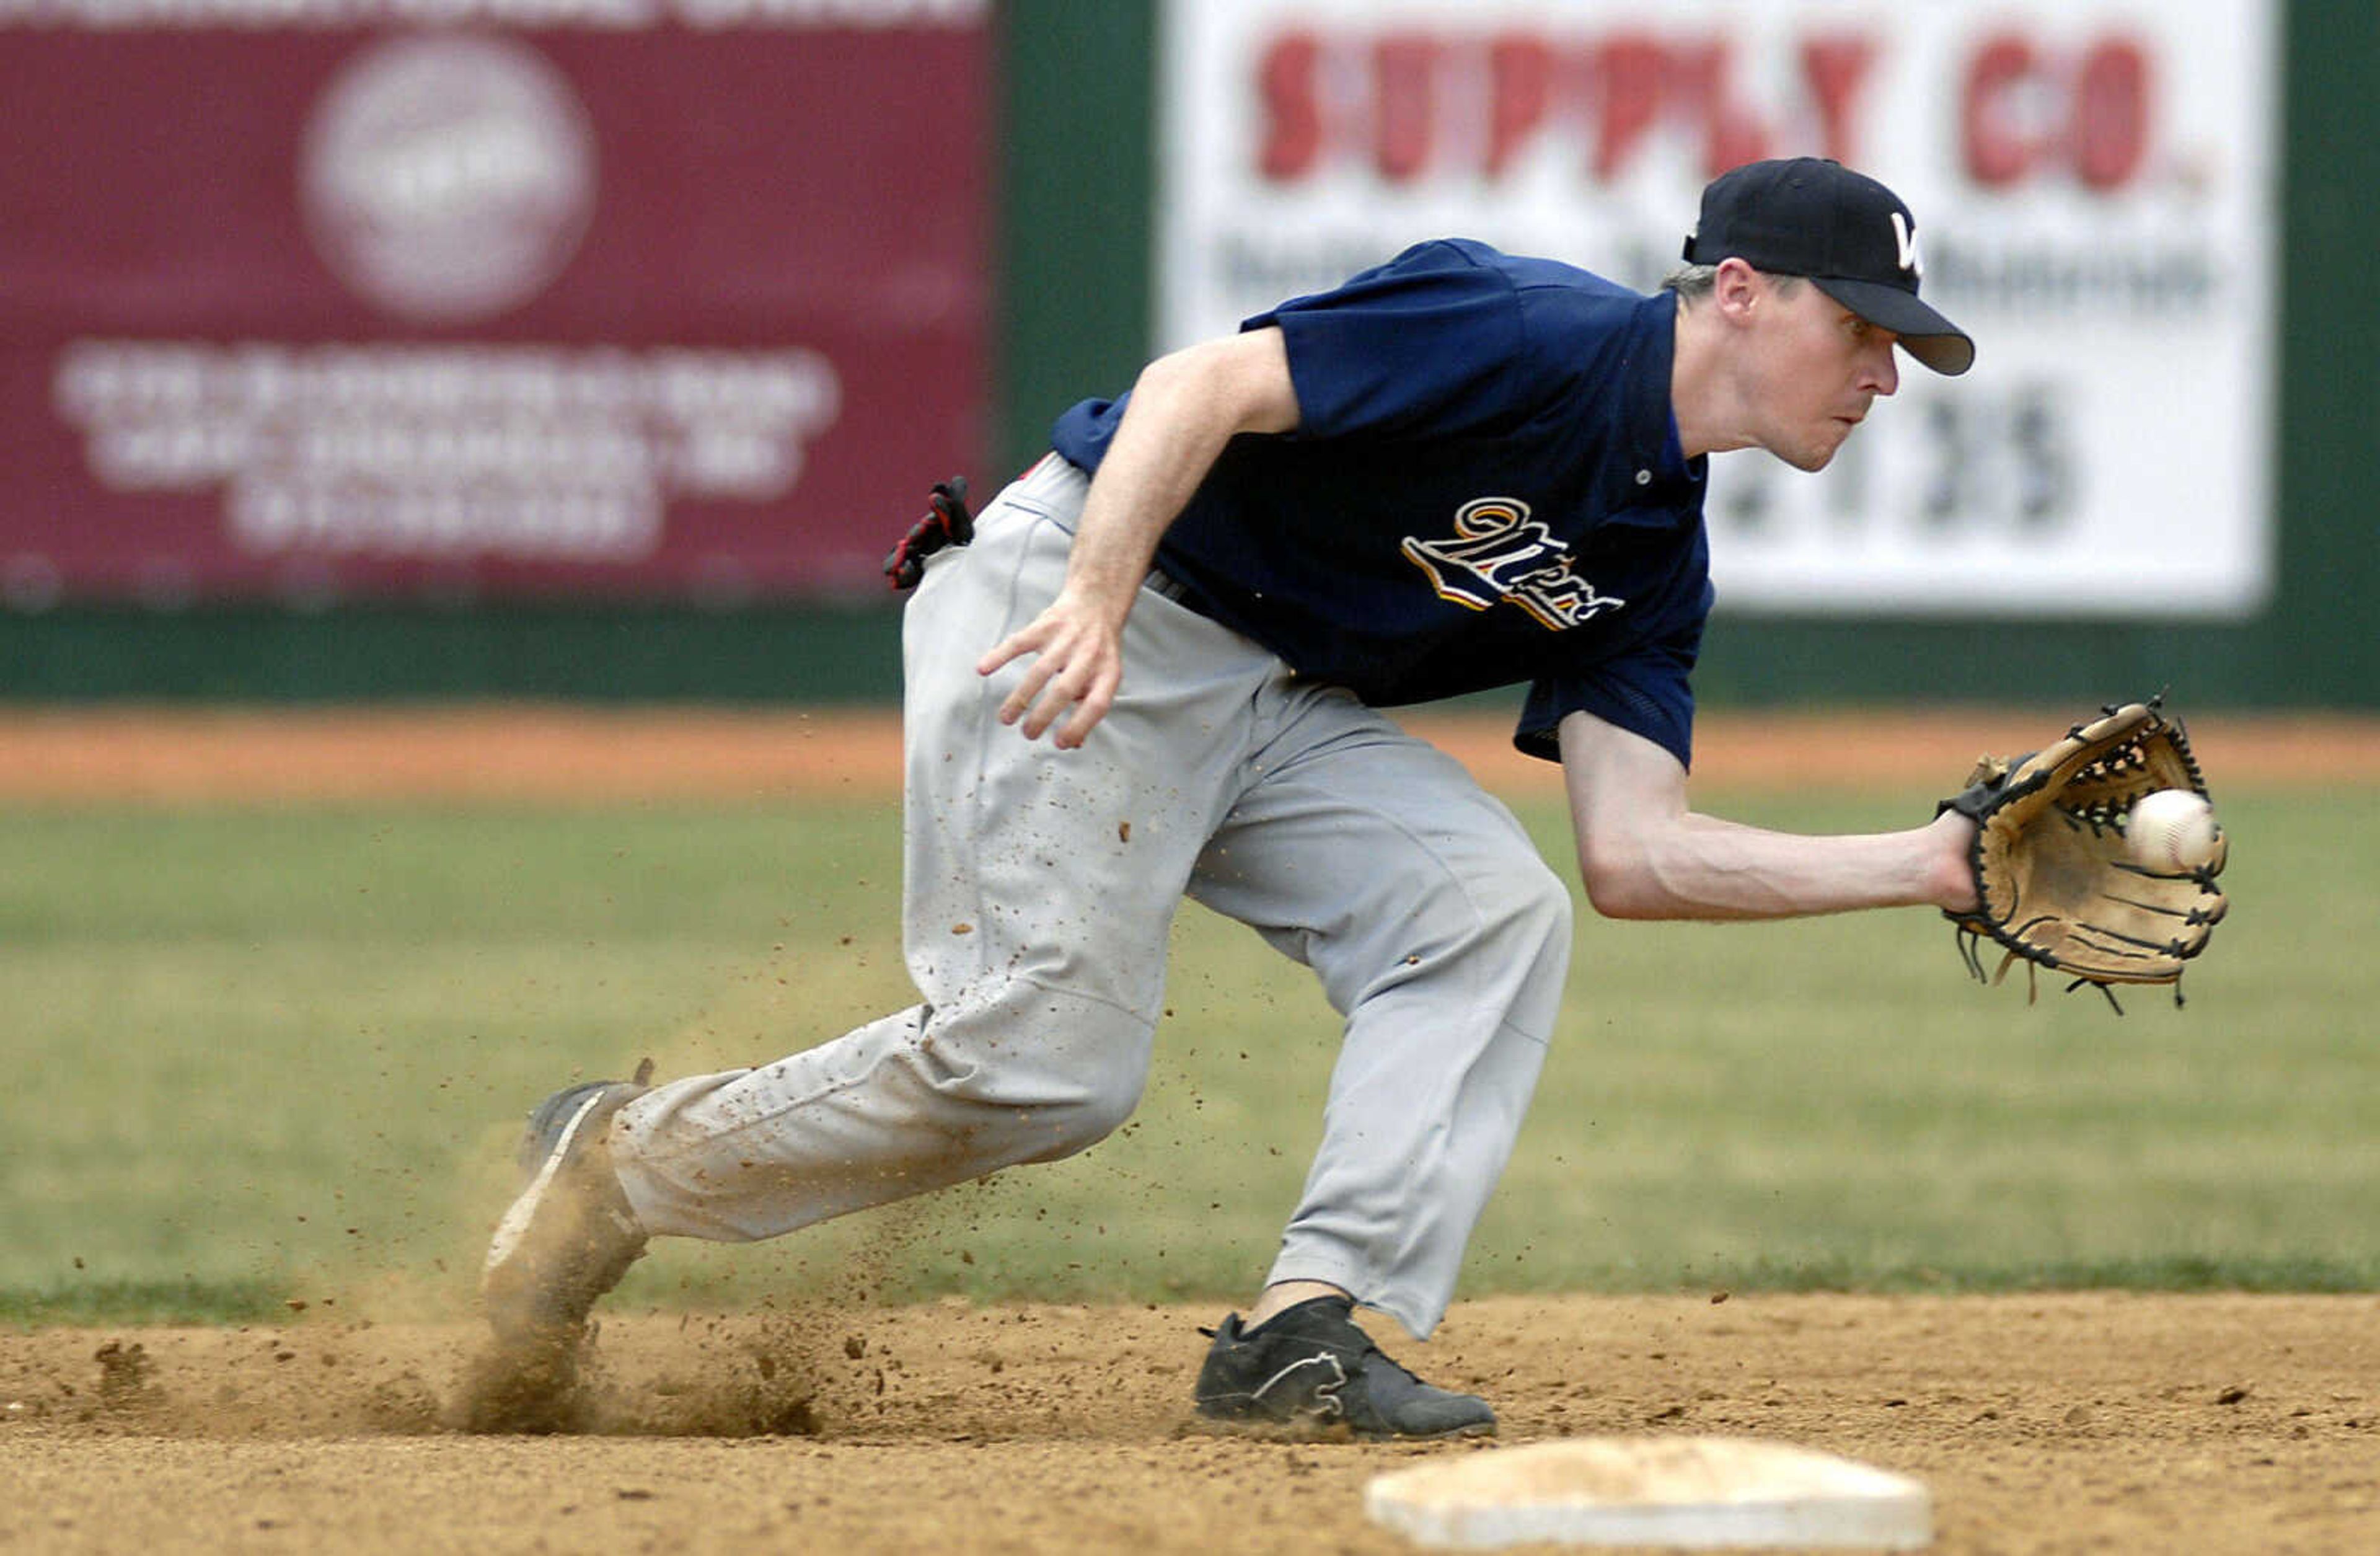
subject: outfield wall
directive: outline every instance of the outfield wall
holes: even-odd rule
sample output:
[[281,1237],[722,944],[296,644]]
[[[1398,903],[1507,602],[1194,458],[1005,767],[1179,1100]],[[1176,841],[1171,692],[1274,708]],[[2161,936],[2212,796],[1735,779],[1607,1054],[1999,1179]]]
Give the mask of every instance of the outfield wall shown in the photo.
[[[24,599],[0,613],[0,695],[18,698],[310,699],[471,696],[824,701],[888,698],[897,689],[897,615],[854,566],[877,525],[888,544],[940,467],[914,470],[915,499],[900,483],[909,463],[965,462],[984,485],[1030,459],[1050,416],[1081,394],[1113,392],[1169,334],[1160,178],[1184,188],[1180,152],[1166,145],[1164,40],[1183,44],[1159,0],[1014,0],[995,9],[988,112],[1000,152],[990,211],[989,347],[980,365],[954,364],[980,385],[973,397],[928,396],[940,444],[866,452],[836,466],[832,577],[802,581],[803,557],[758,548],[728,590],[682,567],[677,589],[577,590],[550,569],[523,588],[404,588],[291,602],[264,593]],[[2084,702],[2169,686],[2192,705],[2374,706],[2380,650],[2360,610],[2380,576],[2364,528],[2380,503],[2367,452],[2380,432],[2380,312],[2361,304],[2349,274],[2380,236],[2369,192],[2380,169],[2380,132],[2366,84],[2380,76],[2380,12],[2366,5],[2312,0],[2280,9],[2269,302],[2247,334],[2271,337],[2269,430],[2250,429],[2270,517],[2268,576],[2225,604],[2165,603],[2154,578],[2130,598],[2121,549],[2081,554],[2077,607],[1794,611],[1789,594],[1725,612],[1712,628],[1700,681],[1707,701],[1743,704],[1941,696]],[[2159,497],[2143,577],[2165,568],[2197,528],[2189,492]],[[2182,367],[2179,403],[2238,419],[2260,415],[2214,368]],[[860,414],[866,423],[903,415],[898,374]],[[2180,435],[2190,446],[2218,443],[2242,429],[2224,421]],[[2063,368],[2079,394],[2096,382],[2089,350]],[[864,339],[844,352],[856,384],[872,349]],[[1402,0],[1390,11],[1441,17],[1462,11]],[[600,334],[600,295],[569,316]],[[1574,6],[1537,8],[1570,19],[1606,14]],[[2091,450],[2104,468],[2120,470],[2127,451]],[[1915,424],[1929,413],[1905,403],[1884,412]],[[1507,25],[1537,10],[1490,6]],[[1232,9],[1263,18],[1260,0]]]

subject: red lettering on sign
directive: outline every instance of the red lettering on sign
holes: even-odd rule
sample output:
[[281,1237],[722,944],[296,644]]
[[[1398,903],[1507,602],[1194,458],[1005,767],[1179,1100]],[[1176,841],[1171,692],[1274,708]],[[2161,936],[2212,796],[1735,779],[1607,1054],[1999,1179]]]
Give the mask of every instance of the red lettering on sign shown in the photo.
[[2140,169],[2147,152],[2151,68],[2143,47],[2128,38],[2101,40],[2084,57],[2077,81],[2072,128],[2074,170],[2082,183],[2095,189],[2114,189],[2129,182]]
[[1971,178],[1986,187],[2008,187],[2062,166],[2085,187],[2103,191],[2119,188],[2140,174],[2149,149],[2153,67],[2144,49],[2135,39],[2120,36],[2095,40],[2074,61],[2046,55],[2025,37],[2005,32],[1986,39],[1969,60],[1962,93],[1961,123],[1964,163]]
[[1668,53],[1658,40],[1645,34],[1620,34],[1607,41],[1595,56],[1594,77],[1598,99],[1594,171],[1598,180],[1610,181],[1621,172],[1657,121],[1666,94]]
[[1871,39],[1847,35],[1807,39],[1801,48],[1802,69],[1818,115],[1821,129],[1822,154],[1851,166],[1860,163],[1852,110],[1876,54]]
[[1704,140],[1704,164],[1707,176],[1767,155],[1769,137],[1767,127],[1735,99],[1732,91],[1733,48],[1728,41],[1713,40],[1672,53],[1670,72],[1673,93],[1699,121]]
[[1408,182],[1424,171],[1431,157],[1434,125],[1433,103],[1439,43],[1425,34],[1389,34],[1378,40],[1373,51],[1375,81],[1374,161],[1380,174],[1390,182]]
[[1518,151],[1535,137],[1547,118],[1552,95],[1554,52],[1542,37],[1508,33],[1492,41],[1488,50],[1490,108],[1489,131],[1485,161],[1487,172],[1492,176],[1506,171]]
[[[1794,51],[1799,79],[1776,103],[1746,92],[1742,40],[1720,32],[1657,33],[1645,28],[1624,27],[1572,40],[1524,28],[1475,36],[1407,29],[1334,35],[1293,27],[1270,38],[1256,57],[1256,95],[1263,117],[1254,155],[1264,177],[1285,183],[1315,176],[1334,159],[1362,163],[1388,183],[1403,184],[1432,176],[1504,176],[1551,131],[1578,135],[1596,180],[1624,178],[1660,136],[1692,145],[1708,176],[1766,155],[1804,149],[1855,163],[1860,116],[1879,44],[1862,33],[1828,32],[1803,39]],[[2110,95],[2121,85],[2120,68],[2109,65]],[[2112,138],[2103,151],[2112,162],[2120,145]]]
[[2006,186],[2024,177],[2035,157],[2037,136],[2028,133],[2014,107],[2019,88],[2035,75],[2035,58],[2030,43],[2022,38],[2005,35],[1987,40],[1971,60],[1962,94],[1961,120],[1966,168],[1971,178],[1986,187]]
[[1322,53],[1320,42],[1312,32],[1293,31],[1281,34],[1265,51],[1258,65],[1258,94],[1265,118],[1258,145],[1257,166],[1266,179],[1287,182],[1307,175],[1318,165],[1323,143],[1323,125],[1317,81]]

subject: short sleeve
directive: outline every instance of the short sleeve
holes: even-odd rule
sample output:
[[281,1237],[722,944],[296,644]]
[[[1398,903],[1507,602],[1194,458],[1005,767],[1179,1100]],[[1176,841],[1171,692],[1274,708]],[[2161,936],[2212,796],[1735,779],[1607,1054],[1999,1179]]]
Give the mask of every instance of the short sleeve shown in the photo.
[[1298,437],[1467,435],[1503,431],[1531,415],[1530,388],[1539,376],[1520,369],[1528,336],[1512,277],[1475,255],[1472,246],[1444,239],[1421,245],[1329,292],[1295,298],[1244,322],[1245,331],[1277,325],[1283,333],[1302,419]]
[[1698,619],[1691,626],[1633,651],[1579,671],[1543,677],[1533,683],[1514,738],[1514,746],[1525,754],[1559,762],[1558,725],[1568,713],[1583,711],[1657,743],[1675,756],[1682,767],[1691,769],[1694,709],[1691,675],[1699,650],[1702,626]]

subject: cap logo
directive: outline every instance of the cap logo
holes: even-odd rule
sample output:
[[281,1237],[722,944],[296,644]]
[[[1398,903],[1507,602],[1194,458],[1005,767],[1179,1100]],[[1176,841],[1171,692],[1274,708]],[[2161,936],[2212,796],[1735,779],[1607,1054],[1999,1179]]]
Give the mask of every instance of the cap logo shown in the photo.
[[1924,270],[1915,234],[1902,213],[1894,210],[1889,216],[1895,238],[1899,268],[1922,280]]

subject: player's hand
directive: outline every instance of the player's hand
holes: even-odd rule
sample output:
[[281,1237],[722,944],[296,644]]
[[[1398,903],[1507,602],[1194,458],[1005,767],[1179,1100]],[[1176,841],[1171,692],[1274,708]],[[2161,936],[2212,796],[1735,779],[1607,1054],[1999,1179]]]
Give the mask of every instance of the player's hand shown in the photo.
[[1978,827],[1972,820],[1955,811],[1945,810],[1927,827],[1928,833],[1941,850],[1932,868],[1933,903],[1949,913],[1959,914],[1973,912],[1979,904],[1971,856]]
[[1037,739],[1065,715],[1052,743],[1061,749],[1077,748],[1111,707],[1121,683],[1123,664],[1120,625],[1070,592],[1063,592],[1033,621],[998,644],[978,662],[977,672],[985,677],[1028,655],[1032,661],[1002,704],[998,715],[1002,724],[1021,726],[1026,739]]

